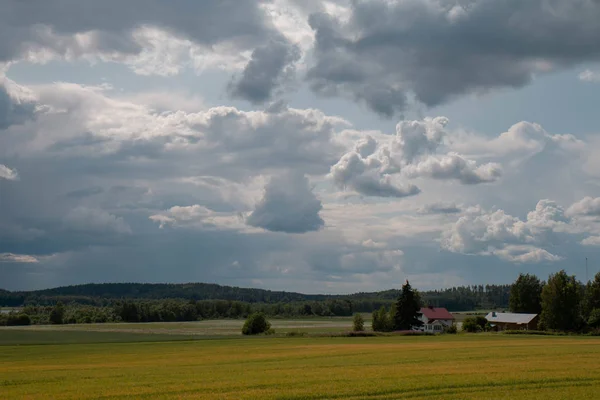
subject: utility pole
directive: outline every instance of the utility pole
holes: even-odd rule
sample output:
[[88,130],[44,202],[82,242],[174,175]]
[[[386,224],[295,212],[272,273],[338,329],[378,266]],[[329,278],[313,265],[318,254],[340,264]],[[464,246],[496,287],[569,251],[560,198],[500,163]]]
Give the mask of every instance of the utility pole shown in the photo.
[[589,281],[588,276],[588,259],[586,256],[585,260],[586,274],[586,285]]

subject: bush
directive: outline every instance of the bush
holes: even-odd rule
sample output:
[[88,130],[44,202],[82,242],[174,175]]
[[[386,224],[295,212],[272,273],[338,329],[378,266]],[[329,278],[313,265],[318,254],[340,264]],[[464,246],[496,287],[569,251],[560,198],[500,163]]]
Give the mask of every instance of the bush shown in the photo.
[[468,332],[474,333],[483,331],[483,328],[477,322],[476,318],[471,317],[464,319],[462,326],[462,330]]
[[63,324],[64,320],[65,310],[63,303],[59,301],[53,308],[51,312],[50,313],[49,319],[52,325],[53,324]]
[[590,328],[600,328],[600,308],[596,308],[592,310],[592,311],[587,322]]
[[351,331],[346,334],[347,337],[374,337],[379,335],[375,332],[359,331]]
[[565,334],[566,333],[558,332],[545,331],[535,330],[508,330],[502,332],[503,334],[514,335],[538,335],[547,336],[545,335],[552,336],[564,336]]
[[355,332],[359,332],[364,331],[364,320],[361,314],[360,313],[356,313],[353,318],[353,331]]
[[16,314],[18,313],[10,313],[7,318],[6,321],[6,325],[9,326],[20,326],[29,325],[31,324],[31,320],[28,314],[22,313]]
[[254,313],[249,316],[245,322],[241,332],[245,335],[255,335],[259,334],[264,333],[270,330],[271,324],[267,320],[263,313]]
[[302,337],[306,336],[307,333],[306,332],[294,331],[289,331],[291,332],[287,332],[286,335],[288,337]]
[[383,305],[379,310],[373,311],[372,318],[372,327],[373,331],[380,332],[389,332],[393,331],[393,321],[391,317],[389,312],[388,312]]
[[457,334],[457,326],[454,324],[453,324],[450,326],[445,328],[444,331],[445,333],[450,334]]

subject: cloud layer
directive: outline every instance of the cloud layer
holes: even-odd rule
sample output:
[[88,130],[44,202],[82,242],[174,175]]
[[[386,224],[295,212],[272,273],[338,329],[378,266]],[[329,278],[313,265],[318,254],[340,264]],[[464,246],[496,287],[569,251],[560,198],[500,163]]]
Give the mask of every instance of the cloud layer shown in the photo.
[[463,283],[510,282],[520,270],[545,275],[549,269],[564,268],[577,274],[581,257],[600,258],[600,175],[597,155],[600,149],[593,106],[598,101],[594,86],[600,53],[600,3],[589,0],[481,0],[187,1],[108,1],[55,0],[43,2],[5,1],[0,4],[0,280],[6,288],[28,288],[107,280],[203,281],[313,292],[344,292],[395,287],[407,277],[424,289]]

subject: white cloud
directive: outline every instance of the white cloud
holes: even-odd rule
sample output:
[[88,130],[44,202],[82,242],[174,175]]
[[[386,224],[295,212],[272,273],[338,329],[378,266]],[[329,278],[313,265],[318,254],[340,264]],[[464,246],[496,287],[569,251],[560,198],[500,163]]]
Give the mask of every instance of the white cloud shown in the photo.
[[0,164],[0,177],[1,179],[12,180],[19,180],[19,176],[16,170],[11,169],[6,166],[2,164]]
[[[214,107],[194,112],[178,110],[154,110],[156,104],[144,105],[126,99],[112,98],[110,91],[103,87],[60,83],[32,87],[48,110],[40,114],[28,127],[28,135],[15,133],[10,136],[0,138],[0,142],[11,140],[0,152],[4,150],[24,156],[52,154],[62,157],[117,158],[129,165],[142,159],[161,160],[164,168],[175,163],[183,166],[183,158],[211,175],[248,176],[261,171],[268,173],[288,167],[308,173],[325,172],[339,156],[342,147],[334,139],[337,129],[349,125],[343,119],[326,115],[317,110],[281,107],[264,111],[242,111],[232,107]],[[145,103],[157,103],[150,99]]]
[[571,216],[594,217],[600,217],[600,197],[594,198],[587,196],[581,200],[571,205],[567,210],[567,215]]
[[493,254],[504,260],[514,263],[530,263],[553,262],[557,262],[563,259],[561,257],[554,255],[543,249],[527,245],[509,245],[501,249],[494,250]]
[[445,128],[449,121],[444,117],[422,119],[418,121],[400,121],[396,127],[396,135],[386,138],[379,134],[380,142],[367,132],[356,140],[353,150],[345,154],[330,170],[330,176],[338,187],[352,189],[361,194],[382,197],[404,197],[419,194],[420,190],[415,184],[398,182],[399,176],[411,179],[422,177],[441,180],[457,180],[464,184],[477,184],[495,182],[502,174],[502,167],[496,163],[479,164],[460,155],[452,152],[440,155],[447,133]]
[[476,184],[493,182],[499,179],[502,174],[502,167],[497,163],[490,163],[478,166],[476,161],[466,159],[459,155],[451,153],[442,157],[431,156],[422,161],[417,164],[407,165],[403,171],[409,178],[425,177],[442,180],[448,180],[452,179],[457,180],[464,184]]
[[502,210],[487,212],[477,208],[470,209],[448,230],[442,235],[442,248],[452,252],[466,254],[495,255],[512,262],[556,261],[561,258],[546,251],[542,247],[554,245],[555,237],[569,222],[565,216],[563,208],[549,200],[540,200],[535,209],[527,214],[526,221],[507,214]]
[[190,206],[175,206],[161,213],[149,216],[150,220],[159,223],[159,227],[163,228],[167,226],[178,227],[191,227],[197,229],[214,229],[245,230],[244,219],[244,214],[238,213],[216,212],[198,204]]
[[600,246],[600,236],[592,236],[582,240],[581,244],[585,246]]
[[390,174],[385,173],[387,166],[383,163],[375,156],[364,159],[358,153],[350,152],[341,157],[339,161],[332,167],[329,175],[337,186],[344,189],[349,188],[354,190],[360,194],[369,196],[390,197],[404,197],[418,194],[420,191],[414,184],[402,184],[395,182],[395,178]]
[[600,72],[587,69],[579,74],[579,78],[581,81],[595,83],[599,83],[600,81]]
[[455,150],[464,153],[482,156],[503,157],[515,159],[526,157],[530,157],[545,150],[554,148],[566,151],[573,150],[581,150],[586,147],[583,142],[572,135],[567,134],[563,135],[548,133],[540,124],[522,121],[511,126],[507,131],[492,139],[483,136],[470,134],[453,134],[451,147]]

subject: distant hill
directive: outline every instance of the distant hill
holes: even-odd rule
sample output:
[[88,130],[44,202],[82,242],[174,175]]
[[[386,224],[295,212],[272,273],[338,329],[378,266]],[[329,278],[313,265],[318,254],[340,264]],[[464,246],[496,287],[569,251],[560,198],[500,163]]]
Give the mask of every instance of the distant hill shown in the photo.
[[10,292],[0,289],[0,304],[10,298],[22,303],[31,302],[48,298],[60,298],[83,303],[96,302],[91,300],[144,299],[170,299],[217,300],[232,300],[253,303],[286,303],[291,302],[324,300],[334,296],[320,295],[308,295],[299,293],[249,288],[243,288],[204,283],[164,284],[130,283],[102,283],[100,284],[87,284],[68,286],[32,291],[22,291]]
[[[28,304],[53,304],[60,300],[66,303],[73,302],[82,304],[107,305],[123,299],[142,300],[176,299],[197,300],[222,300],[272,304],[284,303],[319,302],[337,300],[348,300],[355,304],[359,310],[371,310],[392,302],[399,296],[399,289],[394,289],[378,292],[364,292],[348,295],[303,294],[294,292],[276,291],[252,288],[243,288],[204,283],[164,284],[130,283],[103,283],[101,284],[86,284],[31,291],[18,291],[12,292],[0,289],[0,306],[13,307]],[[508,304],[510,285],[475,285],[432,291],[425,291],[421,293],[424,303],[447,308],[454,311],[482,308],[506,308]]]

